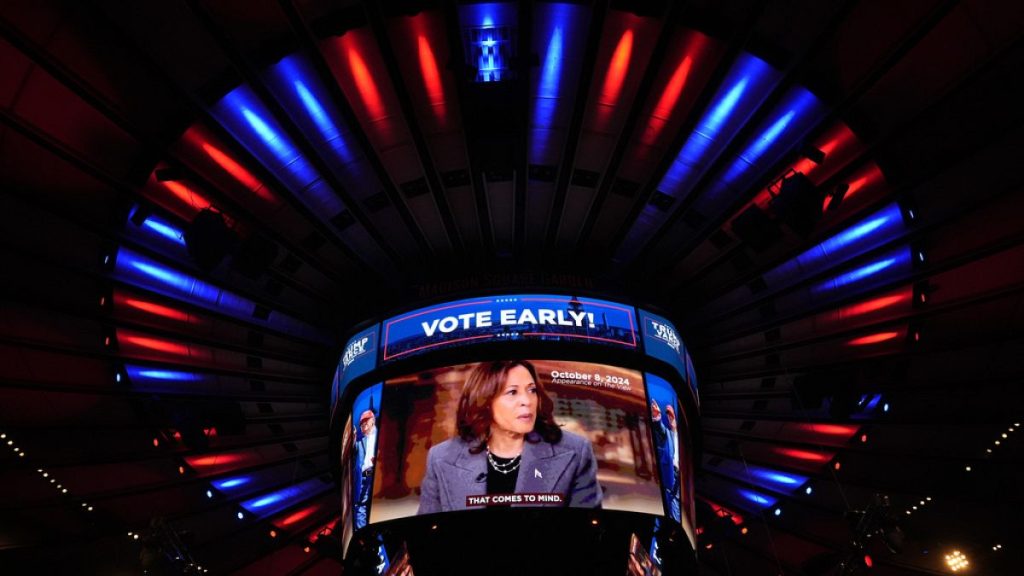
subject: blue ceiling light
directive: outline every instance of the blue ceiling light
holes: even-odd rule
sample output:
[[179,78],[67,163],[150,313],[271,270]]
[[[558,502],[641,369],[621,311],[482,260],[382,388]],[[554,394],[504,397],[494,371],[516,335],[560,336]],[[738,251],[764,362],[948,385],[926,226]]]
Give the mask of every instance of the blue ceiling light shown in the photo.
[[748,502],[756,505],[761,508],[766,508],[774,505],[777,500],[776,499],[745,488],[738,488],[736,492]]
[[778,288],[793,284],[800,280],[897,238],[905,229],[901,211],[897,203],[893,203],[780,265],[763,275],[766,284]]
[[267,70],[266,74],[276,97],[286,106],[290,115],[305,132],[314,136],[320,143],[331,151],[338,161],[345,164],[356,160],[352,147],[347,140],[340,114],[331,103],[330,95],[321,83],[313,69],[300,54],[294,54],[284,58]]
[[911,253],[909,248],[903,247],[887,254],[869,263],[811,286],[810,291],[812,295],[817,296],[835,292],[844,289],[856,290],[861,287],[870,285],[869,281],[877,281],[880,274],[885,273],[887,279],[892,280],[898,279],[910,271],[911,265]]
[[150,217],[143,223],[143,227],[150,230],[171,241],[182,246],[185,245],[184,233],[168,224],[158,221],[154,217]]
[[226,129],[262,163],[282,181],[288,189],[318,213],[333,215],[345,208],[332,189],[324,183],[320,175],[308,159],[302,154],[270,112],[248,86],[240,86],[227,94],[211,108],[211,112],[220,124]]
[[[701,117],[657,186],[657,193],[679,200],[687,196],[713,161],[725,148],[735,134],[749,118],[780,78],[780,73],[765,62],[745,52],[739,56],[725,77],[720,88],[713,97],[708,109]],[[637,254],[661,223],[665,221],[670,211],[658,204],[647,204],[623,241],[615,257],[616,261],[627,261]]]
[[147,369],[136,367],[126,367],[130,377],[134,380],[139,379],[171,380],[180,381],[195,381],[201,379],[199,375],[190,372],[170,370],[152,369]]
[[878,405],[882,397],[880,393],[875,393],[867,403],[864,411],[867,412],[873,411]]
[[331,484],[323,482],[318,478],[312,478],[301,483],[283,488],[242,502],[241,507],[248,511],[261,517],[268,516],[331,488]]
[[251,478],[247,476],[240,476],[231,478],[214,481],[212,482],[213,486],[222,491],[228,491],[231,489],[248,484],[251,480]]
[[465,53],[467,65],[477,70],[473,81],[480,83],[498,82],[510,79],[511,63],[515,57],[514,42],[514,27],[516,23],[516,6],[510,3],[484,3],[459,6],[459,18],[466,42],[467,49]]
[[249,300],[220,289],[213,285],[177,271],[126,248],[122,248],[119,252],[115,266],[115,273],[118,278],[144,288],[152,290],[177,299],[197,304],[216,311],[247,319],[251,318],[255,304]]
[[559,117],[565,123],[568,109],[571,105],[571,99],[564,93],[571,89],[571,83],[579,71],[567,67],[567,62],[575,61],[582,51],[586,38],[585,29],[588,15],[587,6],[561,3],[554,4],[540,3],[535,6],[534,33],[538,39],[542,39],[541,67],[535,81],[531,83],[532,104],[529,162],[540,164],[553,164],[560,148],[553,132]]

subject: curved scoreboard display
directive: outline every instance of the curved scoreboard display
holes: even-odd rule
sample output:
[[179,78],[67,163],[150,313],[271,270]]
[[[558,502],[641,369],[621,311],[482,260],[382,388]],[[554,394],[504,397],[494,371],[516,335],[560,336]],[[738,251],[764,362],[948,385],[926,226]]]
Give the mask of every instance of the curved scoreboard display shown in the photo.
[[[353,334],[344,349],[332,385],[332,428],[339,447],[342,501],[342,534],[346,549],[353,534],[367,527],[407,518],[450,513],[470,514],[488,508],[581,508],[639,513],[681,525],[694,546],[691,430],[697,407],[696,380],[688,353],[671,321],[655,314],[608,300],[551,294],[488,295],[446,302],[396,315]],[[389,558],[381,547],[381,565],[407,560]]]

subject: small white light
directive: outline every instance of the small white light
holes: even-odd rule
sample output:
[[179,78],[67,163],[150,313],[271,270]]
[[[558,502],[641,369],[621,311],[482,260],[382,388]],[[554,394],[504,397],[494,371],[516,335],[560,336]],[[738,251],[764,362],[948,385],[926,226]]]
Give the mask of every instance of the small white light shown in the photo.
[[890,408],[890,407],[889,403],[884,403],[883,406],[883,412],[888,412]]
[[930,501],[933,499],[930,497],[926,497],[927,502],[928,501]]
[[62,493],[66,494],[68,491],[69,490],[65,488],[61,490],[62,492]]
[[965,471],[970,472],[972,470],[971,467],[972,466],[966,466],[965,469]]
[[115,379],[118,384],[119,383],[121,382],[122,378],[121,374],[118,372],[117,374],[116,372]]
[[133,537],[133,539],[137,540],[139,539],[139,535],[137,534],[136,533]]
[[43,471],[42,476],[45,478],[49,476],[50,475],[46,472],[44,472]]
[[6,439],[7,436],[6,433],[0,433],[0,439]]
[[13,445],[13,440],[8,440],[7,442],[7,446],[8,444],[9,446]]
[[93,507],[91,506],[90,506],[86,509],[91,512],[92,510],[93,512]]
[[211,490],[207,490],[206,492],[206,496],[209,498],[213,498],[213,494]]
[[911,508],[915,511],[918,510],[918,506],[914,506]]
[[913,210],[911,208],[909,211],[908,209],[908,214],[911,219],[913,219],[915,218],[915,214]]
[[919,502],[919,505],[923,506],[927,503],[923,500]]
[[780,516],[782,512],[781,508],[776,508],[774,511],[774,515],[776,516]]
[[1008,436],[1007,433],[1003,433],[1002,432],[1001,437],[1005,439],[1009,437]]
[[243,512],[239,511],[238,513],[237,511],[237,518],[240,520],[244,518],[244,516]]
[[908,510],[906,511],[905,512],[906,515],[910,515],[913,513],[909,510]]
[[805,493],[808,495],[812,494],[813,490],[811,486],[807,486],[805,490]]

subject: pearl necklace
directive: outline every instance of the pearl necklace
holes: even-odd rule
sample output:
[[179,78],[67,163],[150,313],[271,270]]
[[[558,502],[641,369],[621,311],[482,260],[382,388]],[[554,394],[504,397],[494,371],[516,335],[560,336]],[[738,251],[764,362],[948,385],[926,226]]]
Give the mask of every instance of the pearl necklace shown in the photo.
[[492,454],[488,447],[487,452],[487,457],[489,465],[496,471],[504,475],[506,475],[519,469],[521,461],[521,454],[516,456],[506,463],[499,463]]

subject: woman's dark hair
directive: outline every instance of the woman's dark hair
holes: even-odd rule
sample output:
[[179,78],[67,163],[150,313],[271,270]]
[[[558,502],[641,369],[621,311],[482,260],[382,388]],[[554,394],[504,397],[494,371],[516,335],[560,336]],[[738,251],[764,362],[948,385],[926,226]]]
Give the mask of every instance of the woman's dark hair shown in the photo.
[[460,436],[465,442],[476,443],[470,448],[471,453],[479,453],[485,446],[492,422],[491,406],[494,399],[502,392],[509,372],[518,365],[528,370],[535,384],[539,403],[533,431],[526,435],[526,440],[533,443],[543,440],[553,444],[561,439],[562,432],[553,419],[554,404],[544,390],[533,365],[526,360],[484,362],[478,364],[470,373],[463,387],[459,401],[457,413],[457,429]]

